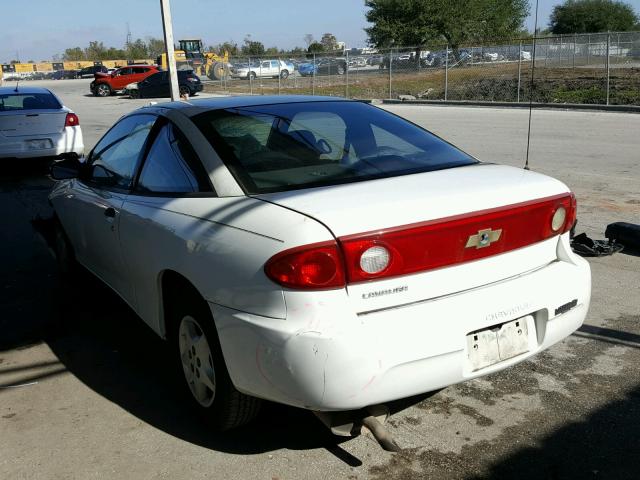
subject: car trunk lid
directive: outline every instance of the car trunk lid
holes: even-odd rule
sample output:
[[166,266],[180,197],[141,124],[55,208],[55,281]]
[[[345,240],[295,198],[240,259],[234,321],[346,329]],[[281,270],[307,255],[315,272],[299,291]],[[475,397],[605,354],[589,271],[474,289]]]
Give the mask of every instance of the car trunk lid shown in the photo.
[[23,110],[19,111],[10,111],[0,112],[0,134],[6,137],[37,136],[58,133],[64,129],[67,112],[62,110],[51,111],[41,110]]
[[[561,182],[539,174],[506,166],[480,164],[471,166],[322,188],[292,191],[259,196],[264,199],[312,217],[325,225],[339,241],[349,263],[354,257],[349,251],[351,241],[371,238],[374,242],[391,232],[410,232],[400,241],[401,248],[412,248],[419,262],[430,267],[425,269],[407,269],[411,273],[379,278],[352,278],[347,288],[358,312],[363,312],[387,308],[450,294],[495,282],[538,268],[556,259],[557,237],[537,239],[534,228],[529,232],[527,222],[539,222],[546,214],[536,210],[539,199],[556,197],[569,191]],[[483,232],[487,234],[488,245],[481,245]],[[425,242],[424,252],[421,259],[421,242]],[[426,245],[433,238],[437,245]],[[445,261],[430,261],[442,257]]]

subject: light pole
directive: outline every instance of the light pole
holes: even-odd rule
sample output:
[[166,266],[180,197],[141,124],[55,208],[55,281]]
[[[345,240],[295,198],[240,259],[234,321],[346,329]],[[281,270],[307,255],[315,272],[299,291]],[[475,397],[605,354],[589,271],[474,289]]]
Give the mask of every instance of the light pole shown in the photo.
[[161,6],[161,12],[163,25],[163,29],[168,70],[169,74],[171,95],[171,100],[175,101],[179,99],[179,90],[174,49],[174,41],[173,37],[171,13],[170,9],[169,0],[160,0]]

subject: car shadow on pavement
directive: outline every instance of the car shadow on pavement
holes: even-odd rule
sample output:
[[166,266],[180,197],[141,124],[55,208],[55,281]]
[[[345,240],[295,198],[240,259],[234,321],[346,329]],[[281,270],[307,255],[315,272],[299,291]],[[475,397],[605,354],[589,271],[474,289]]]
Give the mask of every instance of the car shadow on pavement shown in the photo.
[[258,418],[246,426],[224,433],[215,433],[202,421],[187,401],[188,392],[178,383],[184,380],[176,375],[167,344],[138,318],[118,296],[87,272],[83,272],[80,280],[70,287],[58,282],[52,296],[54,300],[52,321],[46,330],[45,341],[67,370],[90,388],[148,424],[178,438],[203,447],[235,454],[256,454],[284,448],[295,450],[324,448],[348,464],[355,467],[362,462],[338,446],[347,438],[333,436],[311,412],[265,401]]
[[[638,436],[640,429],[640,386],[636,386],[620,398],[608,403],[582,419],[565,425],[539,441],[537,446],[520,449],[493,464],[482,478],[492,478],[499,479],[516,478],[520,480],[532,479],[603,479],[630,480],[639,478],[640,443]],[[470,475],[466,478],[479,478]]]

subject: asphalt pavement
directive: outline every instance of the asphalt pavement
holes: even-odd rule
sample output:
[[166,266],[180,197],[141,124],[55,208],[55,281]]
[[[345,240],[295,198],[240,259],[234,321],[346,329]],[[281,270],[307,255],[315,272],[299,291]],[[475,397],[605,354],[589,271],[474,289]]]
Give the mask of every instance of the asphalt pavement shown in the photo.
[[[584,326],[571,337],[538,356],[511,369],[396,404],[388,427],[404,451],[396,454],[384,452],[368,434],[348,440],[332,436],[310,412],[268,403],[255,423],[226,434],[211,433],[185,405],[168,373],[165,345],[111,292],[88,275],[71,289],[59,280],[53,255],[47,245],[49,208],[46,195],[51,187],[44,165],[4,164],[0,184],[0,215],[5,225],[0,231],[0,472],[0,479],[180,478],[297,479],[521,478],[597,478],[612,479],[637,478],[640,453],[640,259],[638,251],[590,260],[593,276],[592,306]],[[538,110],[533,112],[529,168],[560,178],[577,193],[579,230],[602,239],[606,225],[615,221],[640,222],[640,114]],[[484,161],[524,166],[528,112],[523,110],[399,105],[385,108],[429,129]],[[119,116],[150,101],[117,97],[95,98],[88,93],[89,80],[33,82],[51,88],[78,114],[88,150]]]

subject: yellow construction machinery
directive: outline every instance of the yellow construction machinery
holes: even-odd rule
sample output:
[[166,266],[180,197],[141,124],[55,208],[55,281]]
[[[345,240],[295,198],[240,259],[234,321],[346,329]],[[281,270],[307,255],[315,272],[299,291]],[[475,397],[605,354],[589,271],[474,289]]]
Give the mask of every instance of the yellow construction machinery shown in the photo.
[[[192,68],[198,76],[206,76],[213,80],[221,80],[230,74],[229,54],[225,51],[223,57],[213,52],[204,52],[202,40],[198,39],[184,39],[179,41],[179,48],[175,50],[175,58],[178,69]],[[166,53],[162,53],[157,60],[157,64],[167,70],[167,60]]]

